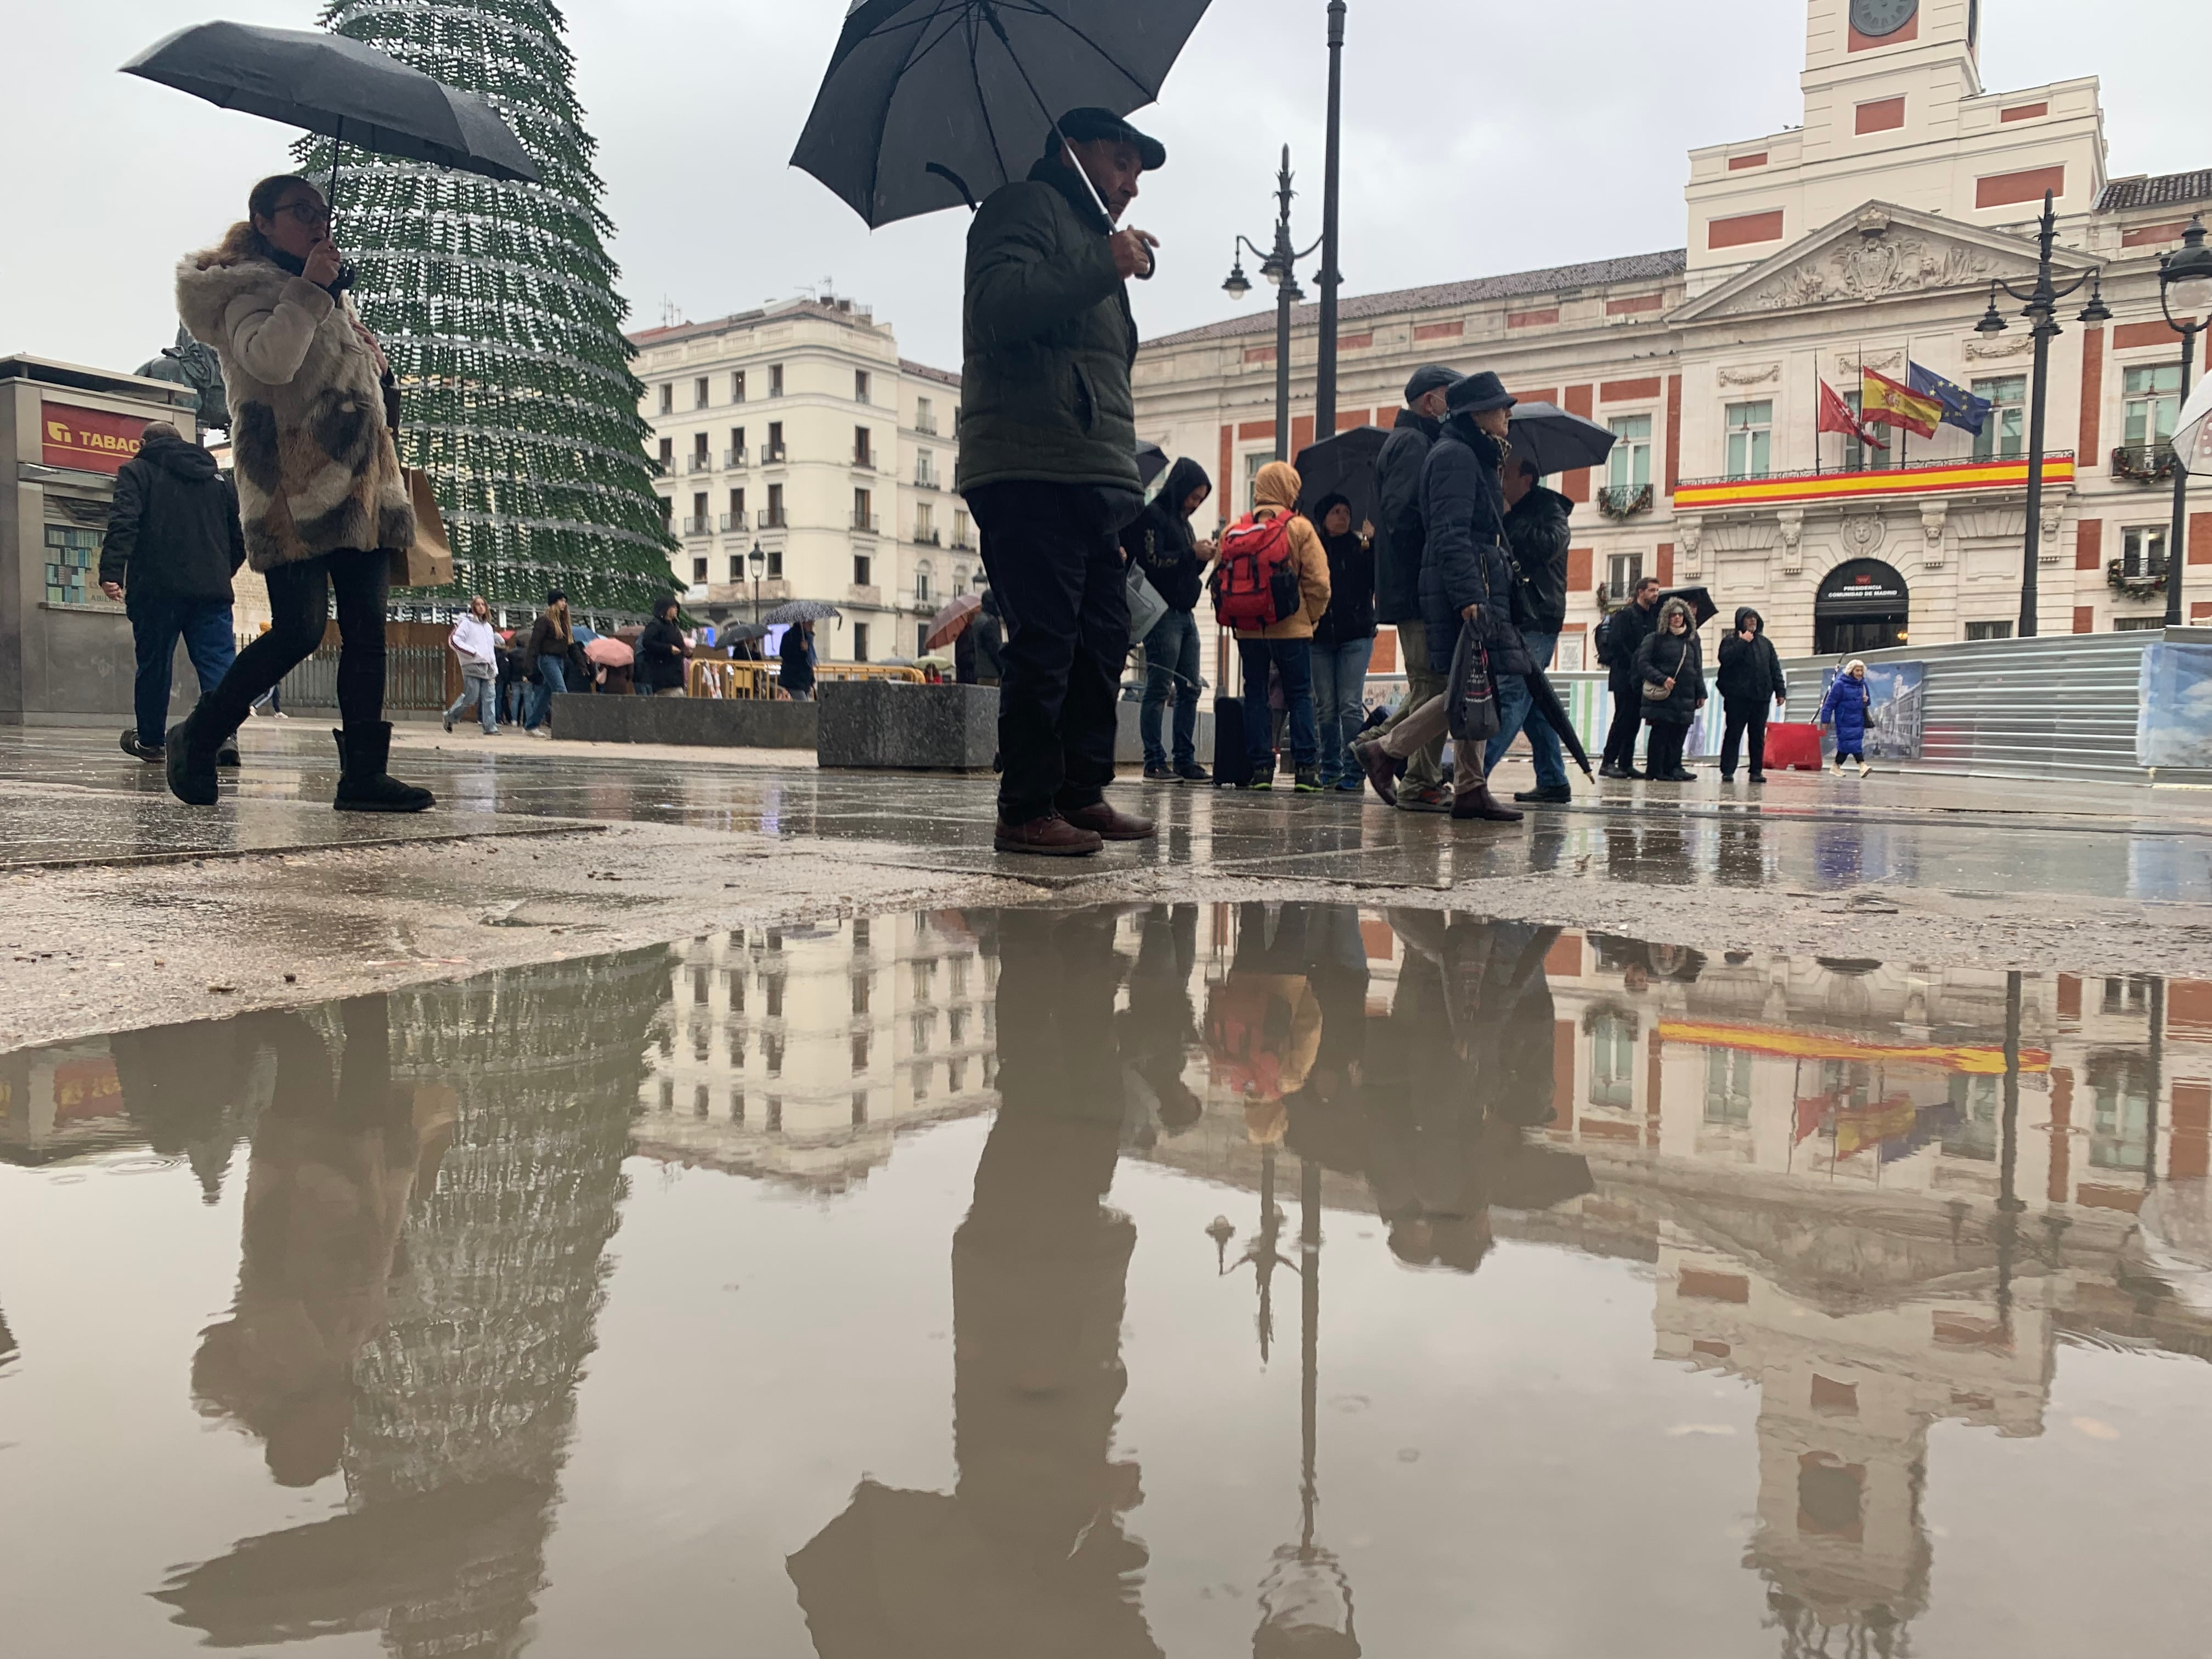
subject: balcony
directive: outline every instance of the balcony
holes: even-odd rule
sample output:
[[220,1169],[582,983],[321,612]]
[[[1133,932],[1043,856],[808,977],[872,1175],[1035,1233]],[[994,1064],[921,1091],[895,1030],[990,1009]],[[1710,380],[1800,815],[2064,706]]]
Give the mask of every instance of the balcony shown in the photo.
[[851,465],[855,470],[872,471],[876,470],[875,460],[872,452],[856,452],[852,458]]
[[2110,457],[2112,476],[2147,484],[2171,480],[2175,469],[2172,443],[2160,441],[2145,444],[2124,445],[2114,448]]
[[1596,494],[1596,504],[1601,515],[1610,519],[1623,520],[1650,510],[1654,503],[1654,490],[1650,483],[1638,485],[1601,485]]
[[723,532],[744,532],[749,528],[748,521],[749,514],[744,512],[723,513],[720,517],[720,528]]
[[708,453],[695,452],[688,456],[686,471],[696,474],[712,471],[712,458]]
[[879,519],[876,514],[855,512],[851,516],[851,528],[856,532],[872,535],[879,532]]
[[912,540],[917,544],[940,548],[943,544],[940,532],[934,528],[917,526],[913,532]]
[[712,532],[713,520],[710,516],[687,516],[681,520],[682,534],[686,537],[704,536]]
[[723,465],[726,470],[742,468],[749,465],[749,452],[745,447],[726,449],[723,455]]
[[956,531],[954,538],[950,544],[951,550],[972,551],[975,544],[963,534]]
[[918,472],[914,478],[914,488],[935,490],[941,487],[939,482],[932,472]]
[[787,510],[780,507],[770,507],[761,511],[757,517],[756,528],[761,530],[780,530],[787,528],[788,524]]
[[785,463],[787,457],[787,446],[781,444],[770,444],[763,447],[762,459],[764,465],[778,465]]
[[[2030,471],[2025,457],[1984,460],[1934,460],[1877,470],[1790,471],[1754,477],[1685,479],[1672,491],[1672,504],[1678,513],[1753,507],[1794,503],[1940,495],[2025,489]],[[2071,487],[2076,476],[2074,453],[2062,450],[2045,456],[2043,483]]]
[[939,436],[939,429],[933,416],[926,419],[917,418],[912,428],[918,434],[933,437]]

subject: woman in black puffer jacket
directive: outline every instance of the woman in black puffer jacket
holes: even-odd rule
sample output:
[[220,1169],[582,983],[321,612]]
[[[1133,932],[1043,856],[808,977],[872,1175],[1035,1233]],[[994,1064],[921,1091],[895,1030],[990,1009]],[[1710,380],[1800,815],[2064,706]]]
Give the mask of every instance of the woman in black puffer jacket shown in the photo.
[[1690,605],[1677,597],[1664,601],[1657,629],[1638,647],[1634,678],[1641,696],[1644,717],[1650,727],[1646,768],[1651,781],[1692,781],[1695,775],[1684,768],[1681,758],[1690,728],[1707,699],[1700,642]]

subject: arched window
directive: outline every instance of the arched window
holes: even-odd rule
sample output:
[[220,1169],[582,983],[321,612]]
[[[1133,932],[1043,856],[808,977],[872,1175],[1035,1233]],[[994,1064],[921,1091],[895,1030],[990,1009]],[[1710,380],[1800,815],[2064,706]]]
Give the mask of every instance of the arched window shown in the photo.
[[917,561],[915,569],[915,590],[916,603],[925,605],[932,603],[933,592],[933,572],[931,561],[923,559]]

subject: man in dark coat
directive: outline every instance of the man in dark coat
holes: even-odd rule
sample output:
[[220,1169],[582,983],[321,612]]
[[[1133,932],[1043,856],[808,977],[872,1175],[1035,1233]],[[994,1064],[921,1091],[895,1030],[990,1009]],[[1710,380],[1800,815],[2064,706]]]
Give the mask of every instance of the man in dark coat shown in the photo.
[[[1199,633],[1194,613],[1201,592],[1204,566],[1212,554],[1212,543],[1199,541],[1193,526],[1193,517],[1212,493],[1212,483],[1200,462],[1186,457],[1176,460],[1150,507],[1121,533],[1121,546],[1168,606],[1145,640],[1146,676],[1139,721],[1146,779],[1158,781],[1208,782],[1211,775],[1195,760],[1195,732],[1201,663]],[[1163,714],[1170,700],[1174,702],[1172,765],[1162,738]]]
[[[246,556],[235,487],[204,447],[185,441],[175,426],[154,421],[142,433],[140,450],[118,472],[98,571],[101,590],[110,599],[123,600],[132,624],[137,667],[134,702],[136,726],[120,735],[123,751],[148,763],[163,761],[174,649],[181,637],[204,695],[222,679],[234,659],[232,579]],[[217,764],[238,764],[235,740],[227,740],[218,752]]]
[[[1523,675],[1533,666],[1523,641],[1512,568],[1504,548],[1505,509],[1502,478],[1510,409],[1516,402],[1495,374],[1486,370],[1459,381],[1448,392],[1448,419],[1425,465],[1421,511],[1427,533],[1420,595],[1430,669],[1441,679],[1449,676],[1462,622],[1478,625],[1493,676]],[[1441,692],[1395,727],[1379,744],[1370,738],[1355,745],[1354,754],[1380,793],[1386,789],[1392,759],[1402,759],[1449,727],[1449,698]],[[1512,823],[1522,814],[1494,800],[1487,787],[1480,744],[1455,743],[1453,813],[1454,818]]]
[[635,690],[641,695],[673,696],[685,695],[686,660],[690,653],[676,621],[679,605],[672,596],[665,596],[655,603],[652,619],[642,630],[635,648]]
[[1736,768],[1740,739],[1748,737],[1749,781],[1761,785],[1765,781],[1765,733],[1770,705],[1786,704],[1787,680],[1775,648],[1764,631],[1763,618],[1754,608],[1742,607],[1735,613],[1734,630],[1720,642],[1716,684],[1723,704],[1725,720],[1720,768],[1723,781],[1732,781]]
[[1155,834],[1152,823],[1116,811],[1103,798],[1113,775],[1119,679],[1130,631],[1119,533],[1143,508],[1130,375],[1139,342],[1125,283],[1152,274],[1153,237],[1115,225],[1138,192],[1139,175],[1164,164],[1164,148],[1107,111],[1085,108],[1064,114],[1028,177],[995,190],[972,219],[967,247],[961,443],[957,483],[981,531],[981,554],[1007,625],[998,733],[1003,764],[994,845],[999,851],[1073,856],[1098,851],[1104,839],[1138,840]]
[[[1420,480],[1426,459],[1442,426],[1448,389],[1462,377],[1443,365],[1430,364],[1416,370],[1405,386],[1406,403],[1376,463],[1381,521],[1376,536],[1376,620],[1396,628],[1401,662],[1408,679],[1408,694],[1384,732],[1443,690],[1443,681],[1431,672],[1419,599],[1419,585],[1427,537],[1420,505]],[[1441,781],[1442,737],[1410,756],[1395,803],[1408,810],[1444,811],[1449,804]]]
[[[1540,671],[1550,668],[1565,621],[1571,501],[1540,485],[1533,463],[1513,457],[1508,461],[1504,482],[1506,547],[1521,606],[1521,632],[1533,666]],[[1500,729],[1486,745],[1486,771],[1494,770],[1521,730],[1528,733],[1536,777],[1536,788],[1516,794],[1517,802],[1563,805],[1572,799],[1559,736],[1535,706],[1525,677],[1500,676],[1498,689]]]
[[1599,775],[1602,778],[1629,780],[1641,778],[1633,763],[1638,734],[1642,719],[1640,692],[1634,669],[1638,650],[1657,628],[1660,586],[1657,578],[1647,576],[1638,580],[1630,603],[1605,618],[1596,633],[1599,663],[1607,668],[1612,716]]
[[811,701],[816,683],[815,663],[811,623],[801,621],[788,625],[779,647],[779,686],[795,702]]

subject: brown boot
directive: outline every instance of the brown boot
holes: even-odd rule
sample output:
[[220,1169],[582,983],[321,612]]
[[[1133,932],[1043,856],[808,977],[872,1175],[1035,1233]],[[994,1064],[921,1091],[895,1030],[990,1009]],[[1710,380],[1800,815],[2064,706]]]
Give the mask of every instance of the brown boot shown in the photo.
[[1158,833],[1154,821],[1123,814],[1103,800],[1091,805],[1063,811],[1064,819],[1077,829],[1091,832],[1108,841],[1133,841],[1153,837]]
[[1104,845],[1101,836],[1094,830],[1078,828],[1055,812],[1049,812],[1017,826],[999,823],[994,834],[995,852],[1052,856],[1079,856],[1097,853]]
[[1395,805],[1397,801],[1397,778],[1392,761],[1379,742],[1370,738],[1355,741],[1352,746],[1352,752],[1369,782],[1385,805]]
[[1470,789],[1463,788],[1455,792],[1450,815],[1455,820],[1473,820],[1503,823],[1519,822],[1524,816],[1520,811],[1497,801],[1484,781]]

